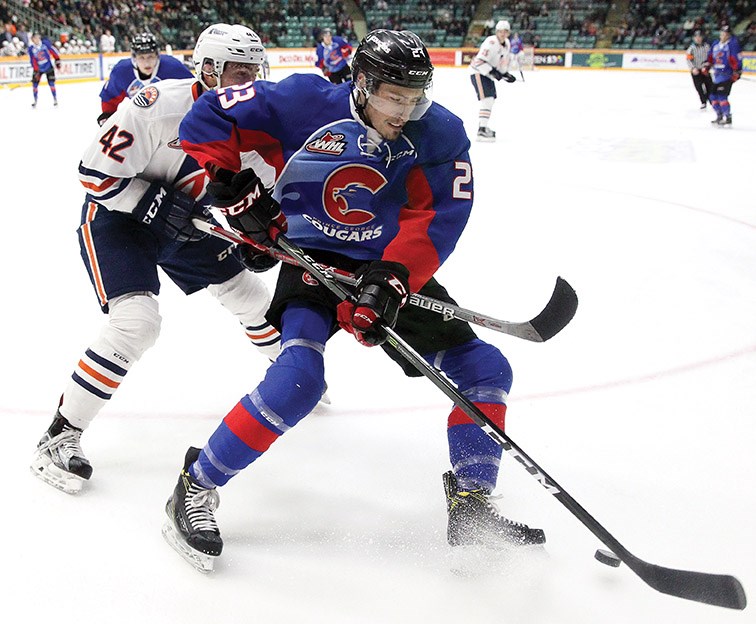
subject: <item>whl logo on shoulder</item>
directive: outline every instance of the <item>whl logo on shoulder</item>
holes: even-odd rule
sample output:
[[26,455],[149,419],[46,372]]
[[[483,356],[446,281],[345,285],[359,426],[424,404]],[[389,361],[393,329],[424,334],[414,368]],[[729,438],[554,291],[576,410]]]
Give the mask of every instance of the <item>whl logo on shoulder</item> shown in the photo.
[[324,135],[308,143],[305,148],[308,152],[331,155],[341,155],[344,151],[346,147],[345,134],[333,134],[328,130]]

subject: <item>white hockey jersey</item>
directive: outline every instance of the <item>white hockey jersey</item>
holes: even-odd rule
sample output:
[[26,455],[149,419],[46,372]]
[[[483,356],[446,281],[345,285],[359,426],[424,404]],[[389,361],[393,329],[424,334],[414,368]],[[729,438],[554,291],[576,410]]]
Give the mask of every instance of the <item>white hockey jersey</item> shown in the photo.
[[484,40],[477,54],[470,63],[470,68],[472,72],[487,76],[493,68],[502,73],[507,72],[510,60],[510,41],[507,37],[503,45],[496,35],[491,35]]
[[[194,159],[183,152],[178,141],[179,124],[202,91],[195,78],[176,80],[166,80],[146,86],[132,100],[124,100],[114,114],[108,118],[83,156],[79,168],[79,180],[93,199],[110,210],[130,213],[147,190],[151,182],[158,181],[199,199],[204,198],[207,179],[205,172]],[[264,162],[256,151],[243,155],[242,167],[252,167],[266,185],[273,186],[275,170]]]

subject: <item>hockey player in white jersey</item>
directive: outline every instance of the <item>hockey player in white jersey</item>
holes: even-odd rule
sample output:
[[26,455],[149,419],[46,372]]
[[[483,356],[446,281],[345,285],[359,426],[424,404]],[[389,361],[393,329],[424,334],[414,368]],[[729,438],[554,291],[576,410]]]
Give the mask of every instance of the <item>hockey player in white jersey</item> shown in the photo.
[[494,103],[497,96],[496,86],[494,80],[504,80],[509,83],[515,82],[516,78],[508,72],[510,60],[510,23],[505,20],[499,20],[495,27],[495,34],[486,38],[481,45],[479,51],[470,63],[471,81],[479,101],[479,126],[477,134],[477,140],[490,142],[495,141],[496,133],[488,127]]
[[[158,265],[187,295],[205,288],[242,323],[250,340],[267,359],[274,360],[279,351],[280,335],[263,317],[271,300],[265,284],[251,271],[269,269],[275,262],[266,256],[231,253],[228,243],[199,232],[191,223],[192,216],[209,215],[205,198],[206,174],[196,161],[181,150],[178,140],[178,125],[195,100],[207,89],[253,82],[266,55],[258,34],[242,25],[215,24],[199,35],[193,56],[196,78],[162,81],[146,86],[132,100],[126,100],[104,124],[81,160],[78,177],[87,191],[79,234],[81,253],[102,310],[108,315],[106,324],[85,351],[66,386],[52,423],[39,442],[31,466],[33,473],[64,492],[76,493],[93,471],[80,446],[81,435],[117,389],[132,366],[157,339],[161,323],[156,296],[159,292]],[[241,155],[247,166],[273,178],[272,172],[255,153]]]

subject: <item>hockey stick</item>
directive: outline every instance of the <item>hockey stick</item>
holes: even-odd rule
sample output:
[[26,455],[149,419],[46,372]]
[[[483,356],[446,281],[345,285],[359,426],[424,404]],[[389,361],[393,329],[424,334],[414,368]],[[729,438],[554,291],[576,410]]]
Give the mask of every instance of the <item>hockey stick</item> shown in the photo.
[[[380,327],[390,345],[459,407],[492,439],[517,461],[551,494],[637,575],[652,588],[663,593],[690,600],[733,609],[744,609],[747,603],[744,590],[740,582],[733,576],[697,572],[668,568],[646,562],[631,553],[493,422],[477,406],[458,391],[449,380],[431,366],[391,328]],[[355,301],[354,296],[328,272],[321,267],[284,236],[280,236],[277,243],[283,250],[341,300]]]
[[[409,303],[443,315],[447,319],[454,318],[522,339],[535,342],[542,342],[551,338],[564,328],[574,316],[578,304],[577,295],[564,278],[558,277],[551,297],[543,310],[531,320],[526,322],[512,322],[500,320],[430,297],[415,293],[410,295]],[[195,217],[192,221],[196,229],[238,244],[247,244],[285,263],[299,265],[296,259],[280,251],[262,245],[240,233],[227,230],[218,225]],[[354,274],[327,265],[319,264],[321,268],[343,283],[353,286],[356,282]]]

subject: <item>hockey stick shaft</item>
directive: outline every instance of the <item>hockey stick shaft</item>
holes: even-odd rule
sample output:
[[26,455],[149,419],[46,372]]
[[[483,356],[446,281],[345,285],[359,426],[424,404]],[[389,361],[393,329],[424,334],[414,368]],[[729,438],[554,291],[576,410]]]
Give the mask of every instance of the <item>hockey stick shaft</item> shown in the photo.
[[[513,322],[500,320],[477,312],[462,308],[454,304],[416,293],[410,294],[409,303],[414,306],[419,307],[441,314],[446,318],[454,318],[528,341],[542,342],[551,338],[564,328],[572,319],[576,311],[578,302],[576,293],[566,281],[559,276],[549,301],[540,314],[526,322]],[[202,231],[237,244],[246,244],[283,262],[290,264],[299,264],[291,256],[278,250],[261,245],[243,234],[227,230],[218,225],[195,217],[192,224]],[[326,265],[318,264],[321,268],[334,276],[338,281],[351,285],[356,284],[355,274]]]
[[[652,588],[663,593],[690,600],[733,609],[744,609],[747,603],[744,588],[734,576],[687,571],[663,567],[645,562],[631,553],[560,485],[471,401],[459,392],[450,381],[430,365],[391,328],[381,327],[388,343],[406,360],[440,389],[453,403],[459,407],[493,440],[508,454],[524,467],[534,478],[637,575]],[[283,250],[341,300],[354,301],[354,295],[284,236],[280,236],[277,243]]]

